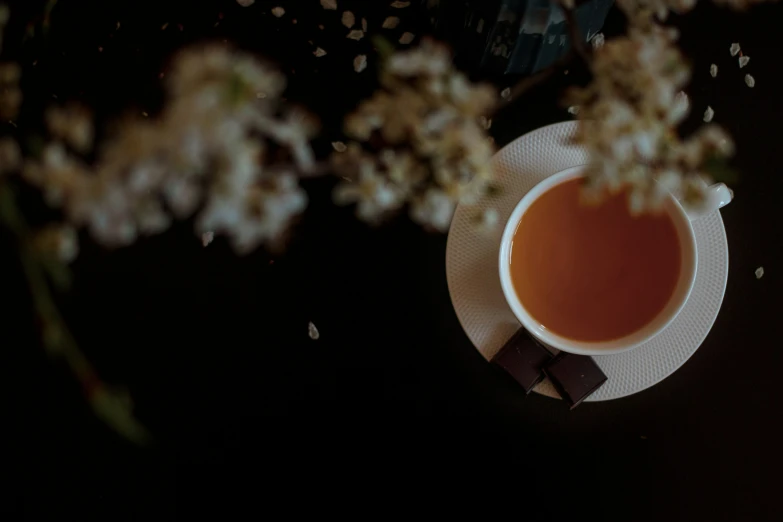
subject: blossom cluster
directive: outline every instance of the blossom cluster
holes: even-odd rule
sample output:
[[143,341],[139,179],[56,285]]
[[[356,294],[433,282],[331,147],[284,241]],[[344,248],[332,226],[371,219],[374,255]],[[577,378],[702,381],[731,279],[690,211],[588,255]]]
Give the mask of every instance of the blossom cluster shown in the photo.
[[286,107],[281,98],[285,85],[285,77],[250,56],[222,46],[187,49],[174,60],[167,86],[168,101],[158,118],[134,118],[119,124],[117,132],[98,148],[95,164],[87,165],[79,156],[91,150],[93,130],[89,112],[77,107],[54,107],[46,114],[50,138],[39,159],[27,161],[23,171],[27,180],[41,187],[48,204],[62,208],[68,221],[77,227],[85,226],[97,241],[110,246],[129,245],[141,234],[156,234],[168,228],[173,219],[184,219],[196,214],[196,233],[225,234],[238,252],[245,252],[263,243],[274,245],[280,241],[292,220],[306,208],[307,194],[299,187],[297,172],[310,170],[315,162],[308,142],[316,130],[316,122],[302,110]]
[[572,89],[567,96],[567,102],[579,107],[580,125],[575,139],[589,150],[587,195],[597,197],[607,190],[614,191],[630,185],[630,206],[633,211],[640,212],[657,207],[668,192],[695,206],[704,201],[710,162],[733,153],[731,138],[720,127],[709,124],[687,139],[680,139],[675,128],[688,114],[688,98],[681,90],[690,78],[690,70],[675,44],[676,31],[654,25],[644,28],[631,28],[628,35],[606,41],[605,45],[595,50],[590,65],[593,75],[593,81],[584,88]]
[[340,147],[333,156],[334,169],[345,180],[335,189],[334,198],[338,204],[355,204],[358,218],[373,223],[406,206],[413,220],[432,229],[447,230],[457,202],[473,203],[487,190],[491,175],[489,163],[494,147],[479,119],[498,101],[494,89],[488,86],[474,84],[454,68],[449,51],[444,46],[425,40],[417,49],[393,54],[387,59],[381,77],[381,88],[345,119],[345,132],[353,140],[345,147]]

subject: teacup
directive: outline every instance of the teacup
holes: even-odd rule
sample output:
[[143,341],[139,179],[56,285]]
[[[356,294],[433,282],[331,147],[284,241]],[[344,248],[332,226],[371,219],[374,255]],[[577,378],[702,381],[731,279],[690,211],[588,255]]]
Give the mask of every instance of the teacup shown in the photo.
[[[674,320],[685,304],[693,288],[697,272],[698,256],[692,220],[723,207],[731,201],[733,193],[722,183],[708,187],[706,203],[697,212],[685,210],[678,200],[670,195],[666,195],[661,209],[671,220],[678,239],[680,256],[679,273],[670,296],[661,310],[641,327],[626,335],[608,340],[588,341],[574,339],[558,334],[534,317],[521,301],[513,282],[511,266],[512,243],[519,224],[532,205],[551,189],[561,184],[583,177],[584,167],[580,166],[562,171],[543,180],[525,195],[510,215],[502,236],[499,257],[499,270],[501,286],[508,304],[516,317],[524,327],[543,343],[559,350],[582,355],[607,355],[630,350],[641,345],[662,331]],[[568,241],[567,236],[557,240]],[[528,247],[535,248],[535,244]]]

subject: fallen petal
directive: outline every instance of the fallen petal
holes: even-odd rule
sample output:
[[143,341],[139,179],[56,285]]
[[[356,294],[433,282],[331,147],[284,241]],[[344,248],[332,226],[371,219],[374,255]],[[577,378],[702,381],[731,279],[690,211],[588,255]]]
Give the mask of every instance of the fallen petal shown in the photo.
[[414,34],[409,32],[405,32],[401,37],[399,40],[399,43],[406,45],[411,43],[414,40],[415,36]]
[[354,70],[359,73],[366,69],[367,65],[367,59],[366,55],[358,55],[354,60]]
[[353,27],[355,23],[355,17],[351,11],[345,11],[342,16],[342,24],[349,28]]
[[382,28],[387,29],[393,29],[397,27],[400,21],[401,20],[397,17],[387,17],[384,21],[382,25]]
[[704,113],[703,120],[705,122],[711,122],[713,118],[714,114],[714,110],[709,106],[708,106]]
[[309,337],[313,340],[318,340],[320,336],[320,334],[318,330],[315,325],[311,322],[309,322],[308,329],[308,333]]

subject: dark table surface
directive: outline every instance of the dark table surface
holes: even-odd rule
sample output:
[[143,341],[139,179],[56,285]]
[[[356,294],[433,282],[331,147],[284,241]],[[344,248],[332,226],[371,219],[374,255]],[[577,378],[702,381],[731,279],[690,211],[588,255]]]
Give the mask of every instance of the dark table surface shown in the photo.
[[[762,6],[742,15],[703,4],[691,15],[673,20],[682,30],[682,45],[694,67],[691,129],[709,103],[737,141],[735,201],[722,211],[729,243],[730,273],[723,308],[705,343],[683,367],[660,384],[630,397],[569,410],[562,402],[524,392],[497,374],[465,337],[449,300],[444,263],[446,236],[425,233],[402,217],[377,230],[357,222],[349,210],[330,206],[330,178],[307,182],[312,201],[285,254],[256,253],[237,259],[222,239],[203,249],[187,222],[131,248],[109,252],[86,241],[75,265],[76,285],[60,302],[79,342],[109,382],[126,384],[157,443],[151,448],[135,448],[118,437],[93,416],[69,372],[42,352],[26,290],[12,251],[3,243],[2,289],[6,304],[3,341],[4,431],[12,436],[4,452],[12,471],[11,520],[60,520],[65,513],[89,520],[172,520],[201,514],[226,520],[266,514],[280,500],[290,515],[304,508],[350,508],[384,495],[365,516],[374,518],[423,489],[446,506],[458,507],[468,500],[504,502],[519,520],[780,520],[782,362],[779,338],[783,215],[778,208],[783,188],[777,160],[783,108],[780,62],[783,6]],[[269,56],[290,73],[289,98],[307,105],[322,119],[323,131],[316,147],[322,157],[340,134],[339,116],[372,90],[372,75],[352,72],[352,57],[372,44],[345,40],[338,13],[322,11],[316,0],[263,2],[244,10],[232,0],[199,3],[59,0],[50,47],[11,50],[24,62],[31,106],[49,102],[51,95],[90,102],[100,118],[127,110],[156,110],[160,102],[159,76],[175,48],[207,38],[226,39]],[[580,77],[576,72],[543,85],[496,117],[492,131],[501,145],[534,128],[569,118],[557,102],[559,89]],[[387,3],[338,1],[377,27],[388,13]],[[739,42],[752,61],[741,72],[728,52],[731,42]],[[323,41],[330,54],[316,60],[308,40]],[[43,3],[25,0],[14,6],[18,17]],[[606,31],[617,33],[623,18],[613,11]],[[287,16],[276,20],[267,11],[276,4],[286,6]],[[306,333],[309,320],[318,326],[322,338],[313,342]],[[404,24],[419,31],[427,21],[403,18]],[[745,71],[756,76],[755,90],[744,86]],[[708,75],[711,62],[720,66],[716,80]],[[760,281],[753,274],[759,265],[767,272]],[[461,494],[442,485],[459,482]],[[313,491],[330,498],[315,502]]]

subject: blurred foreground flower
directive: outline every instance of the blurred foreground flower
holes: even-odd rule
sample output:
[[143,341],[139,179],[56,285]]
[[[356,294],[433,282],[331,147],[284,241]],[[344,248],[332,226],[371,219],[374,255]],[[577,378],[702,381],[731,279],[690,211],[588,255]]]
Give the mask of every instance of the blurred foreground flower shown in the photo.
[[333,153],[332,160],[336,173],[351,180],[340,184],[333,195],[337,204],[357,203],[357,214],[360,219],[374,223],[407,204],[412,218],[419,223],[438,230],[447,230],[457,202],[473,202],[486,191],[490,176],[489,161],[493,151],[493,144],[478,119],[496,103],[495,90],[488,86],[471,84],[465,76],[453,68],[450,52],[443,46],[426,40],[419,48],[391,55],[386,62],[381,79],[381,89],[345,119],[345,133],[353,139],[344,151]]
[[[246,252],[261,244],[278,245],[291,222],[307,205],[306,193],[299,187],[295,171],[309,171],[315,162],[308,142],[316,130],[316,122],[303,111],[285,106],[280,97],[285,85],[285,77],[247,55],[219,46],[185,50],[174,60],[172,73],[167,75],[169,100],[158,118],[123,121],[115,135],[102,145],[95,166],[88,166],[63,146],[63,141],[79,153],[89,151],[93,128],[86,111],[75,109],[51,109],[47,115],[49,129],[55,140],[46,145],[40,160],[27,162],[24,172],[27,180],[41,187],[49,204],[62,207],[68,220],[77,226],[86,226],[97,241],[110,246],[131,244],[140,234],[155,234],[167,229],[173,218],[185,219],[198,211],[195,230],[199,236],[207,231],[227,235],[238,252]],[[293,159],[293,164],[280,163],[286,155]],[[277,164],[273,169],[265,166],[274,159]]]
[[707,125],[687,140],[680,140],[675,129],[688,113],[687,97],[679,93],[690,77],[690,70],[675,45],[675,31],[652,25],[646,28],[632,28],[626,36],[607,41],[604,46],[596,50],[591,65],[593,80],[587,87],[572,90],[567,97],[567,104],[578,105],[580,122],[576,140],[587,147],[589,155],[587,196],[599,197],[606,190],[615,191],[626,185],[631,187],[631,211],[639,212],[658,206],[669,191],[691,205],[697,205],[704,199],[708,165],[717,158],[725,157],[733,152],[733,145],[728,135],[716,125]]

